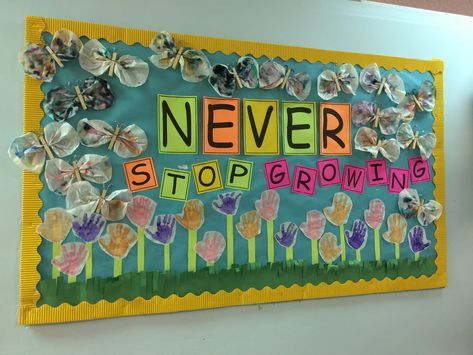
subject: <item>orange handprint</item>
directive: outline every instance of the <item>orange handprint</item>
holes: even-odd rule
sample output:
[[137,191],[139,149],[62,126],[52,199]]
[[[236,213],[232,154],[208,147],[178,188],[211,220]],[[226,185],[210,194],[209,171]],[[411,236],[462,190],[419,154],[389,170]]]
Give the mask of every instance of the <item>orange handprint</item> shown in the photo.
[[71,229],[72,225],[73,216],[66,211],[65,209],[61,208],[49,208],[45,213],[44,219],[43,223],[39,224],[36,229],[37,233],[47,240],[54,243],[61,243],[66,237]]
[[197,199],[193,199],[188,201],[185,203],[181,214],[177,214],[176,217],[177,221],[185,228],[192,231],[198,230],[204,222],[204,207],[203,202]]
[[236,226],[238,231],[242,237],[248,240],[254,239],[258,235],[260,234],[261,230],[261,219],[259,214],[254,210],[241,214],[240,221]]
[[406,234],[407,226],[407,222],[405,218],[401,215],[396,213],[390,215],[387,220],[388,229],[383,235],[383,237],[387,242],[395,244],[399,244],[403,242],[405,238]]
[[337,192],[334,196],[332,206],[324,208],[324,213],[328,220],[334,225],[339,226],[346,224],[353,205],[351,198],[343,192]]
[[107,227],[107,235],[100,238],[99,243],[103,250],[109,255],[114,258],[122,259],[126,257],[130,249],[133,247],[137,240],[136,234],[131,227],[125,224],[121,223],[117,223],[113,224],[109,224]]
[[325,233],[320,240],[320,254],[322,258],[326,263],[330,263],[337,259],[341,255],[342,251],[342,247],[337,244],[337,238],[334,234],[330,233]]

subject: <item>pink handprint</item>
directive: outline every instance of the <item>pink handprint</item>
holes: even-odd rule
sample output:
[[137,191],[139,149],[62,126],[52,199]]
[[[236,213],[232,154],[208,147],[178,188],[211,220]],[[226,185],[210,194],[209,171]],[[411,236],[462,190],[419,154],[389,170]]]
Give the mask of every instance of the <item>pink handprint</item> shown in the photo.
[[261,218],[267,221],[272,221],[277,218],[280,200],[279,194],[274,190],[265,190],[261,195],[261,199],[256,201],[255,206],[257,211]]
[[144,227],[150,224],[152,218],[154,214],[156,207],[156,203],[151,199],[142,195],[134,196],[127,208],[127,216],[130,221],[138,227]]
[[70,276],[75,276],[79,275],[82,271],[84,267],[88,257],[89,251],[83,243],[66,243],[61,246],[61,256],[52,259],[51,263],[55,266],[63,273]]
[[378,229],[381,225],[385,217],[385,206],[382,200],[378,199],[372,199],[369,204],[369,209],[364,211],[364,215],[366,223],[370,228],[374,229]]
[[324,232],[326,221],[324,214],[317,210],[307,211],[306,217],[306,221],[300,224],[300,228],[304,235],[311,240],[316,240],[320,239]]
[[215,263],[219,259],[223,252],[225,248],[226,244],[225,240],[222,234],[218,232],[214,231],[209,231],[204,234],[203,240],[195,244],[195,252],[204,260],[209,263]]

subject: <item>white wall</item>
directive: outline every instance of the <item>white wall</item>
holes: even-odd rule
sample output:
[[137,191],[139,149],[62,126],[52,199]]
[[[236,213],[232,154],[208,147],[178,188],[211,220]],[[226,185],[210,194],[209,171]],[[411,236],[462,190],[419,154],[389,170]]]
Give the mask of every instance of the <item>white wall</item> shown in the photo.
[[[473,114],[473,45],[473,18],[403,8],[366,2],[309,0],[275,1],[240,0],[231,2],[204,0],[144,0],[124,1],[102,0],[50,0],[16,1],[1,0],[0,31],[1,36],[0,75],[2,87],[0,98],[0,153],[1,179],[0,188],[2,225],[0,255],[0,354],[94,354],[98,353],[133,354],[271,354],[296,353],[353,354],[473,354],[473,234],[472,202],[473,198]],[[165,315],[103,320],[64,325],[21,327],[17,325],[18,283],[18,256],[20,225],[20,173],[8,162],[6,153],[9,142],[22,130],[22,71],[16,60],[17,52],[23,43],[25,15],[65,18],[156,30],[165,29],[176,32],[340,50],[429,59],[438,58],[445,60],[445,137],[448,231],[448,261],[449,285],[446,289],[251,306]]]

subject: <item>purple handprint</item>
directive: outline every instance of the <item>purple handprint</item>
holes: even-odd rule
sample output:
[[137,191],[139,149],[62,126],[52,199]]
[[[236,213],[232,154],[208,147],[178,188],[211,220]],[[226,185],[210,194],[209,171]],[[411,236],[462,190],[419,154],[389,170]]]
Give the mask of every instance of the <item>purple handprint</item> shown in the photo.
[[430,246],[431,242],[426,237],[426,233],[424,228],[420,226],[415,226],[409,231],[408,235],[409,245],[413,253],[418,253],[423,251]]
[[280,227],[280,231],[275,234],[275,237],[279,244],[284,247],[287,248],[291,247],[295,244],[298,230],[298,226],[295,223],[291,222],[284,222],[286,223],[282,223]]
[[152,226],[145,228],[145,233],[148,238],[152,241],[159,244],[171,244],[174,240],[176,229],[176,219],[174,215],[170,214],[164,214],[162,215],[157,215]]
[[352,231],[345,231],[345,237],[348,245],[355,250],[359,250],[363,249],[366,244],[367,240],[368,230],[367,226],[362,220],[356,219],[353,224]]
[[240,201],[242,194],[241,192],[232,192],[230,193],[219,194],[217,199],[215,199],[212,203],[214,210],[226,216],[231,215],[235,215],[238,209]]
[[106,222],[105,218],[101,214],[95,213],[89,213],[85,212],[74,218],[72,225],[72,230],[75,235],[83,241],[92,243],[98,240],[103,232]]

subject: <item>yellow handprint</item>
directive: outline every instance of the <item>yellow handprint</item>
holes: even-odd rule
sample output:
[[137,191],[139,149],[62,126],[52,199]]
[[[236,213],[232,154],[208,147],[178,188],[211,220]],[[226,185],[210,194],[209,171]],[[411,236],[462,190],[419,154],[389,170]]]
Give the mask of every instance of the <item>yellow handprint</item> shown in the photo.
[[133,229],[129,226],[125,224],[119,223],[109,224],[107,228],[108,234],[100,239],[99,242],[100,245],[106,253],[113,257],[122,259],[128,254],[129,250],[133,247],[137,240],[137,236]]
[[353,205],[351,198],[343,192],[339,192],[334,195],[333,202],[332,206],[324,208],[324,213],[329,221],[334,225],[338,226],[346,224]]
[[342,247],[337,244],[337,238],[334,234],[330,233],[325,233],[321,238],[319,243],[320,247],[320,254],[323,259],[326,263],[330,263],[337,259],[341,255],[342,251]]
[[65,238],[68,234],[72,226],[73,216],[66,211],[65,209],[61,208],[51,208],[45,212],[44,222],[38,225],[36,229],[37,233],[47,240],[54,243],[61,243]]
[[252,239],[259,235],[261,231],[261,218],[258,213],[254,210],[241,214],[240,221],[236,226],[238,231],[242,237],[248,240]]
[[182,226],[188,230],[192,230],[193,231],[197,230],[201,227],[204,222],[204,206],[202,202],[198,199],[194,199],[186,202],[184,205],[182,213],[175,216],[177,220]]
[[395,244],[399,244],[403,242],[405,238],[406,234],[407,226],[407,222],[405,218],[401,215],[397,213],[394,213],[389,216],[387,220],[388,229],[383,235],[383,237],[387,242]]

